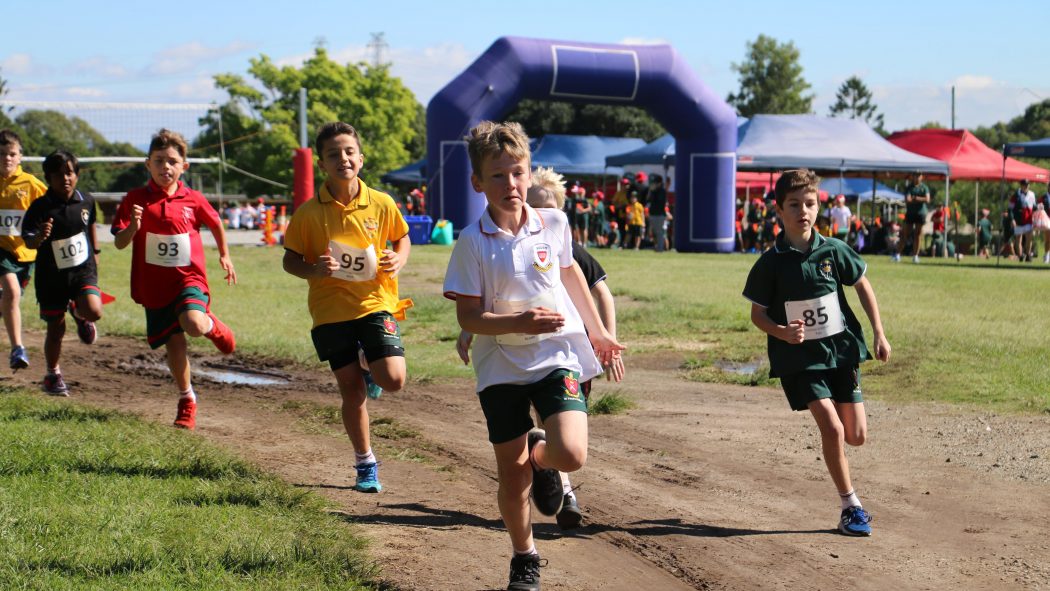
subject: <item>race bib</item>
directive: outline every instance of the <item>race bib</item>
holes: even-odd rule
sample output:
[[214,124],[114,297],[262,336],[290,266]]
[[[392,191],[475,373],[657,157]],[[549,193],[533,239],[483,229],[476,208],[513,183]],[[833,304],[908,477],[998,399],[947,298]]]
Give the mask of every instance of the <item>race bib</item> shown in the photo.
[[806,340],[820,339],[837,334],[845,330],[845,321],[839,305],[838,292],[832,292],[822,297],[801,301],[789,301],[784,303],[788,322],[796,320],[803,320]]
[[369,245],[364,249],[353,247],[330,240],[329,245],[333,256],[340,264],[339,269],[332,273],[332,277],[346,281],[354,282],[374,280],[377,272],[377,257],[373,245]]
[[22,221],[24,217],[25,211],[21,210],[0,209],[0,236],[21,236]]
[[191,254],[190,237],[188,233],[173,235],[167,235],[147,233],[146,240],[146,263],[164,267],[182,267],[191,265]]
[[[543,307],[557,312],[557,305],[553,290],[550,290],[528,300],[494,300],[493,305],[493,312],[500,314],[510,314],[523,312],[531,308]],[[512,333],[497,335],[496,340],[498,344],[508,346],[520,346],[536,344],[560,332],[556,332],[539,334]]]
[[81,232],[71,237],[60,240],[54,240],[51,242],[56,266],[60,269],[66,269],[78,266],[82,264],[88,260],[88,243],[85,232]]

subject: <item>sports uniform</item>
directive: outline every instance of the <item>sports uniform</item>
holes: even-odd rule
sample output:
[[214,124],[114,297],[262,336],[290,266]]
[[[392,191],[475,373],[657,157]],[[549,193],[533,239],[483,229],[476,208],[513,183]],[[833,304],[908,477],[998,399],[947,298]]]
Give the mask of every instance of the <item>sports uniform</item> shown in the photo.
[[0,178],[0,274],[11,273],[15,274],[23,288],[28,284],[37,252],[27,247],[22,235],[24,215],[31,203],[38,199],[46,193],[48,187],[33,175],[23,171],[19,165],[11,176]]
[[791,247],[781,232],[772,248],[761,255],[750,271],[743,293],[746,299],[766,309],[769,319],[780,325],[787,325],[789,321],[803,319],[807,336],[801,344],[792,344],[767,334],[767,342],[771,377],[779,377],[792,410],[806,410],[808,403],[820,398],[831,398],[838,402],[862,402],[857,365],[871,357],[866,345],[860,323],[848,304],[842,286],[852,286],[864,276],[866,264],[848,245],[834,238],[826,238],[815,232],[810,250],[803,253]]
[[85,294],[100,296],[95,259],[96,248],[91,230],[96,221],[95,202],[91,194],[76,190],[70,200],[50,191],[41,198],[31,204],[25,215],[23,237],[32,240],[37,236],[40,228],[49,218],[53,221],[50,234],[39,246],[37,252],[37,271],[34,284],[41,316],[45,321],[64,315],[71,301]]
[[[923,224],[926,222],[926,218],[928,211],[926,201],[908,201],[906,204],[906,212],[905,221],[910,224],[914,223]],[[928,197],[930,193],[929,187],[924,183],[913,184],[909,183],[905,189],[905,194],[915,197]]]

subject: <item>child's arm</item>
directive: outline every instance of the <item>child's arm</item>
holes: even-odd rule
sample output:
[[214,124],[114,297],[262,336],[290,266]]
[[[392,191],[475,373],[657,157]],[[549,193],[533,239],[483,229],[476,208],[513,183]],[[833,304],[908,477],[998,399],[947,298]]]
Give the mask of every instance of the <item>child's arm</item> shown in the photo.
[[233,285],[237,283],[236,274],[230,255],[223,225],[216,215],[214,218],[208,216],[205,220],[206,225],[208,226],[216,242],[220,256],[219,262],[221,267],[226,273],[226,280],[228,285]]
[[50,236],[53,224],[53,219],[49,217],[41,224],[35,233],[24,235],[24,241],[27,247],[34,250],[38,249],[43,242]]
[[98,252],[100,249],[98,248],[96,223],[92,222],[89,226],[88,230],[90,234],[90,238],[93,250],[91,254],[94,258],[94,262],[97,268],[98,264]]
[[379,261],[381,268],[385,271],[390,273],[391,278],[396,277],[401,268],[407,263],[411,249],[411,243],[408,233],[399,240],[392,242],[392,248],[382,250],[382,256]]
[[469,352],[473,338],[473,334],[465,330],[461,330],[456,343],[456,349],[459,356],[465,365],[470,363]]
[[462,329],[472,334],[497,335],[513,333],[540,334],[555,332],[564,325],[564,316],[554,311],[541,307],[534,308],[518,313],[499,314],[485,311],[480,297],[456,295],[457,318]]
[[303,279],[308,279],[314,277],[330,277],[332,273],[339,269],[340,264],[335,258],[331,256],[331,248],[328,248],[318,259],[316,264],[307,263],[302,255],[291,250],[286,249],[283,259],[283,269],[288,273]]
[[114,247],[119,250],[126,248],[130,244],[141,225],[141,221],[143,213],[143,207],[139,205],[132,205],[132,213],[129,225],[114,236]]
[[801,344],[804,340],[804,322],[800,319],[792,320],[786,325],[779,325],[770,318],[767,312],[767,308],[752,302],[751,315],[752,323],[762,331],[774,337],[785,341],[791,344]]
[[601,322],[595,305],[589,294],[584,277],[578,266],[574,264],[560,269],[560,278],[572,302],[580,314],[586,328],[593,347],[603,365],[609,365],[625,348],[606,329]]
[[876,359],[885,362],[890,358],[891,348],[885,336],[878,306],[873,289],[866,277],[862,277],[854,286],[857,292],[860,302],[866,313],[873,329],[874,352]]
[[[617,332],[615,305],[613,296],[605,281],[601,280],[591,288],[590,293],[595,304],[600,320],[610,335],[615,339]],[[619,383],[622,379],[625,371],[622,356],[615,356],[610,365],[606,366],[607,371],[606,377]]]

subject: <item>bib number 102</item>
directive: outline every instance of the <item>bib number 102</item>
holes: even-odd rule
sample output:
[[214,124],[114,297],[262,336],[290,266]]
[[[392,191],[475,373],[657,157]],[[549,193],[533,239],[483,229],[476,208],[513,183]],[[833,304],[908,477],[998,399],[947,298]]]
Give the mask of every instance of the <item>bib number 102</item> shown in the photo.
[[82,242],[73,242],[60,248],[59,252],[61,259],[72,259],[86,252],[86,243]]
[[829,320],[829,316],[826,312],[826,307],[819,307],[815,309],[805,309],[802,314],[802,319],[805,327],[812,327],[826,324]]
[[341,268],[355,273],[364,270],[366,263],[366,256],[364,255],[354,256],[349,253],[343,253],[341,256]]

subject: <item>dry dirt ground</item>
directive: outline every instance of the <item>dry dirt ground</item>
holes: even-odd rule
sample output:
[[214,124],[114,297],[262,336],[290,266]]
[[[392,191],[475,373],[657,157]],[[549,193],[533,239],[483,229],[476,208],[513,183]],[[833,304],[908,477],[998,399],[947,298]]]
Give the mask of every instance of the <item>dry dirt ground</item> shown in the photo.
[[[892,406],[869,402],[870,441],[849,454],[857,490],[874,518],[874,537],[859,540],[835,534],[838,500],[822,461],[817,434],[808,415],[790,412],[778,390],[692,383],[677,375],[674,355],[628,357],[628,379],[618,388],[634,397],[639,407],[623,415],[591,417],[591,459],[574,477],[587,526],[566,536],[551,519],[537,516],[537,546],[549,563],[541,572],[545,590],[809,589],[1050,589],[1050,541],[1045,533],[1050,506],[1050,417],[1004,417],[938,406]],[[505,587],[510,548],[496,508],[494,462],[470,382],[413,383],[370,404],[373,420],[379,418],[374,443],[381,460],[382,494],[369,495],[353,492],[352,450],[339,425],[330,421],[339,399],[329,373],[271,363],[195,356],[194,368],[230,368],[288,378],[287,385],[231,385],[196,377],[200,401],[197,435],[228,448],[292,483],[324,495],[373,542],[371,552],[392,589],[485,590]],[[103,336],[91,349],[67,337],[63,369],[76,399],[166,423],[174,418],[175,396],[160,354],[150,352],[143,341]],[[2,381],[35,386],[42,374],[42,334],[27,334],[34,367]],[[610,387],[600,382],[595,397]]]

